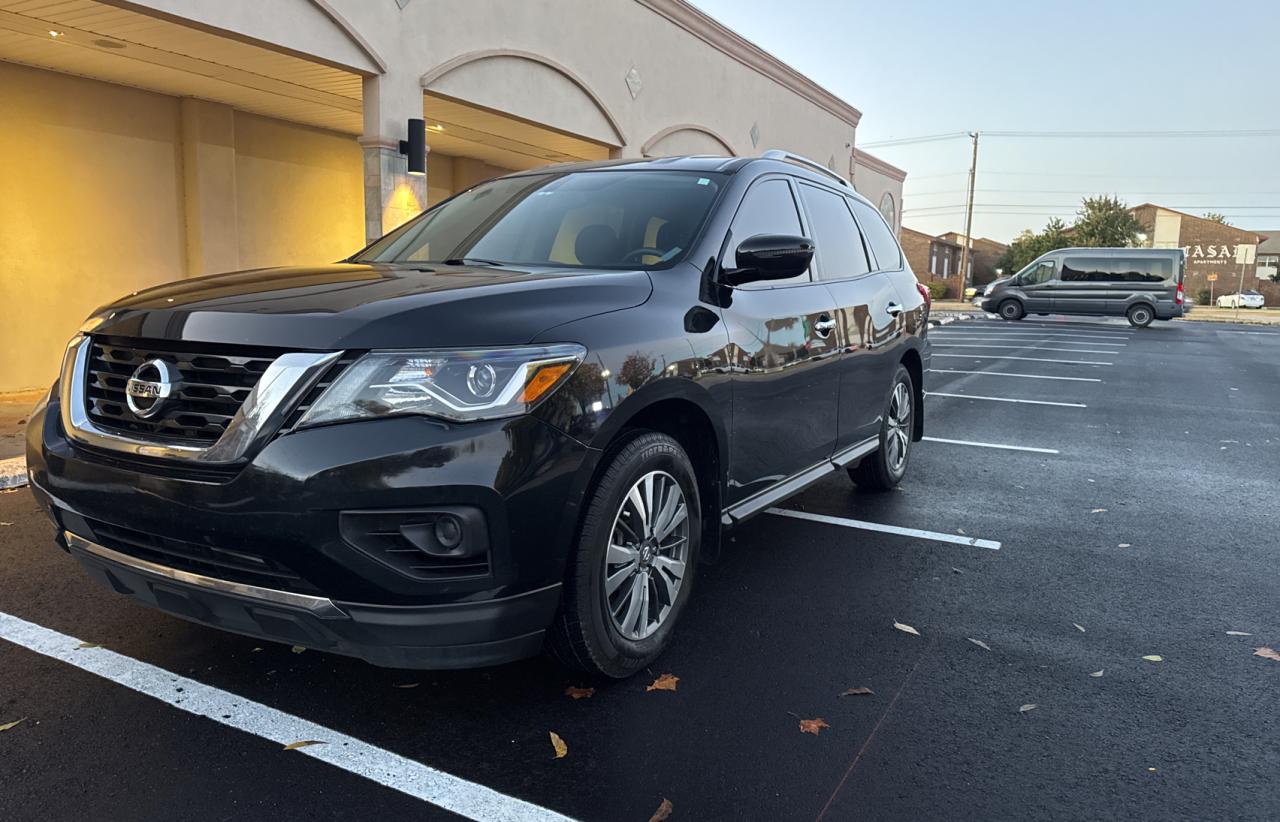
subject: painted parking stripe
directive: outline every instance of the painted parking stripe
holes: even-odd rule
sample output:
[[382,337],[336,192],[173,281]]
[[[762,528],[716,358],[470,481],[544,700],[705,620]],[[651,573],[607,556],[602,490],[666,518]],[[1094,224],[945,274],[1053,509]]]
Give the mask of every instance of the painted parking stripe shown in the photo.
[[1041,375],[996,371],[984,371],[941,369],[928,369],[932,373],[946,373],[1025,378],[1067,381],[1078,381],[1100,383],[1104,381],[1099,378],[1086,378],[1063,376]]
[[991,349],[1033,350],[1072,353],[1097,354],[1115,354],[1120,352],[1108,350],[1062,348],[1044,346],[1038,343],[1027,342],[1017,345],[953,343],[934,343],[933,348],[968,348]]
[[1037,335],[1028,335],[1000,334],[996,335],[966,334],[955,333],[943,335],[931,334],[931,338],[940,337],[946,340],[981,341],[1008,341],[1051,342],[1055,344],[1072,345],[1086,345],[1120,347],[1127,346],[1127,342],[1118,342],[1110,341],[1111,338],[1082,338],[1078,339],[1059,336],[1048,338]]
[[1043,448],[1011,445],[1007,444],[990,443],[939,438],[925,436],[922,441],[995,449],[1048,454],[1059,454],[1060,450]]
[[568,822],[569,817],[430,767],[304,719],[100,647],[78,649],[80,640],[0,611],[0,638],[142,693],[178,709],[283,745],[304,740],[317,740],[327,743],[303,747],[284,755],[302,754],[470,819],[521,822],[540,820]]
[[1110,366],[1114,363],[1099,361],[1084,361],[1042,358],[1026,357],[1010,355],[964,354],[956,354],[934,353],[934,358],[962,358],[974,360],[997,359],[1069,364],[1104,366]]
[[864,530],[900,535],[953,544],[997,550],[1001,548],[1001,542],[895,526],[780,508],[768,508],[766,513],[787,517]]
[[1063,402],[1035,400],[974,395],[938,392],[929,391],[925,396],[931,396],[1002,402],[1076,408],[1087,408],[1087,404]]

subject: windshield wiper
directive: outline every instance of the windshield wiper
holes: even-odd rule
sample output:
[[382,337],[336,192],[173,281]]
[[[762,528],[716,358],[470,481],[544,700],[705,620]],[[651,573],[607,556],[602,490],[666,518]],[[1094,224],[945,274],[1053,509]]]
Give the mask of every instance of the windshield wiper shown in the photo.
[[463,258],[453,258],[442,261],[442,265],[457,266],[475,265],[490,266],[503,266],[508,264],[503,262],[479,258],[465,257]]

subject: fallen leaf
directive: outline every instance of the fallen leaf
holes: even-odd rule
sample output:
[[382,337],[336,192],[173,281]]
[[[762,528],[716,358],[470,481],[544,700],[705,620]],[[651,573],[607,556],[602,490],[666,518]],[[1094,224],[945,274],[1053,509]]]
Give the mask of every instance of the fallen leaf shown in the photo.
[[4,724],[0,724],[0,732],[8,731],[24,721],[25,721],[26,717],[25,717]]
[[663,822],[668,819],[673,811],[673,805],[670,800],[664,798],[657,809],[650,818],[649,822]]
[[988,651],[992,650],[989,645],[981,640],[976,639],[972,638],[967,638],[970,642]]
[[1037,704],[1031,703],[1020,706],[1019,711],[1021,713],[1026,713],[1037,708]]
[[954,573],[958,574],[962,574],[965,572],[961,569],[956,567],[952,567],[951,569]]
[[1090,673],[1089,676],[1095,678],[1099,678],[1104,675],[1105,669]]
[[652,684],[646,687],[646,692],[657,690],[676,691],[679,678],[669,673],[664,673],[657,677]]
[[291,647],[292,653],[296,654],[300,654],[305,652],[306,648],[302,646],[295,645]]
[[1154,767],[1149,767],[1148,766],[1147,771],[1153,773],[1157,772],[1157,769]]
[[300,740],[284,746],[282,750],[294,750],[305,747],[315,745],[328,744],[323,741],[317,740]]
[[1257,647],[1253,655],[1276,661],[1280,661],[1280,653],[1269,647]]
[[560,759],[565,757],[568,751],[568,747],[564,740],[556,733],[552,731],[553,732],[549,732],[550,740],[555,752],[555,759]]
[[962,529],[957,529],[958,534],[962,535],[966,535],[966,532]]
[[264,650],[262,647],[254,647],[251,652],[255,653],[260,652]]
[[594,688],[581,688],[574,686],[570,686],[564,691],[565,695],[574,699],[590,698],[594,693]]
[[82,642],[75,647],[78,649],[86,649],[97,648],[101,646],[96,643],[86,642]]
[[1120,543],[1119,545],[1118,543],[1118,548],[1130,548],[1132,544],[1128,543]]
[[798,722],[801,733],[810,733],[814,735],[818,735],[821,729],[830,728],[829,724],[822,718],[817,718],[813,719],[802,719]]
[[0,527],[4,527],[11,526],[14,524],[12,522],[4,521],[0,521]]
[[1163,661],[1163,657],[1159,655],[1146,655],[1142,657],[1143,660],[1155,663],[1161,662]]
[[870,689],[865,687],[856,687],[847,689],[839,695],[840,697],[862,695],[873,695],[874,692]]
[[892,626],[896,629],[916,636],[920,636],[919,632],[914,627],[898,622],[895,620]]
[[1092,509],[1090,513],[1094,514],[1107,512],[1107,509],[1103,508],[1096,508]]
[[1237,631],[1226,631],[1226,636],[1252,636],[1252,634],[1247,632]]
[[1077,623],[1072,623],[1073,626],[1079,631],[1083,633],[1087,631],[1084,627]]
[[401,689],[410,689],[418,687],[421,683],[415,682],[411,683],[393,684],[393,687]]

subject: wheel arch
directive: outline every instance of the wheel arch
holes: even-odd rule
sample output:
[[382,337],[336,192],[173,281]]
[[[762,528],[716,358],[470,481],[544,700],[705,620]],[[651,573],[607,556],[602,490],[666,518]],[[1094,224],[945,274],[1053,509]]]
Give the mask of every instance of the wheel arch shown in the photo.
[[900,362],[908,371],[912,378],[914,391],[913,401],[917,410],[913,419],[912,441],[919,441],[923,438],[924,432],[924,371],[923,360],[919,351],[914,348],[908,348],[902,355]]

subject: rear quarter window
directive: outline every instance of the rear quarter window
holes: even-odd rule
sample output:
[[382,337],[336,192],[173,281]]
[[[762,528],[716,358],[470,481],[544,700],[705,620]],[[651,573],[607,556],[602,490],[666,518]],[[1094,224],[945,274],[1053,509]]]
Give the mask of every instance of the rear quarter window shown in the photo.
[[874,256],[877,270],[897,270],[903,267],[901,250],[891,230],[880,213],[873,207],[855,199],[849,199],[849,204],[866,239]]

